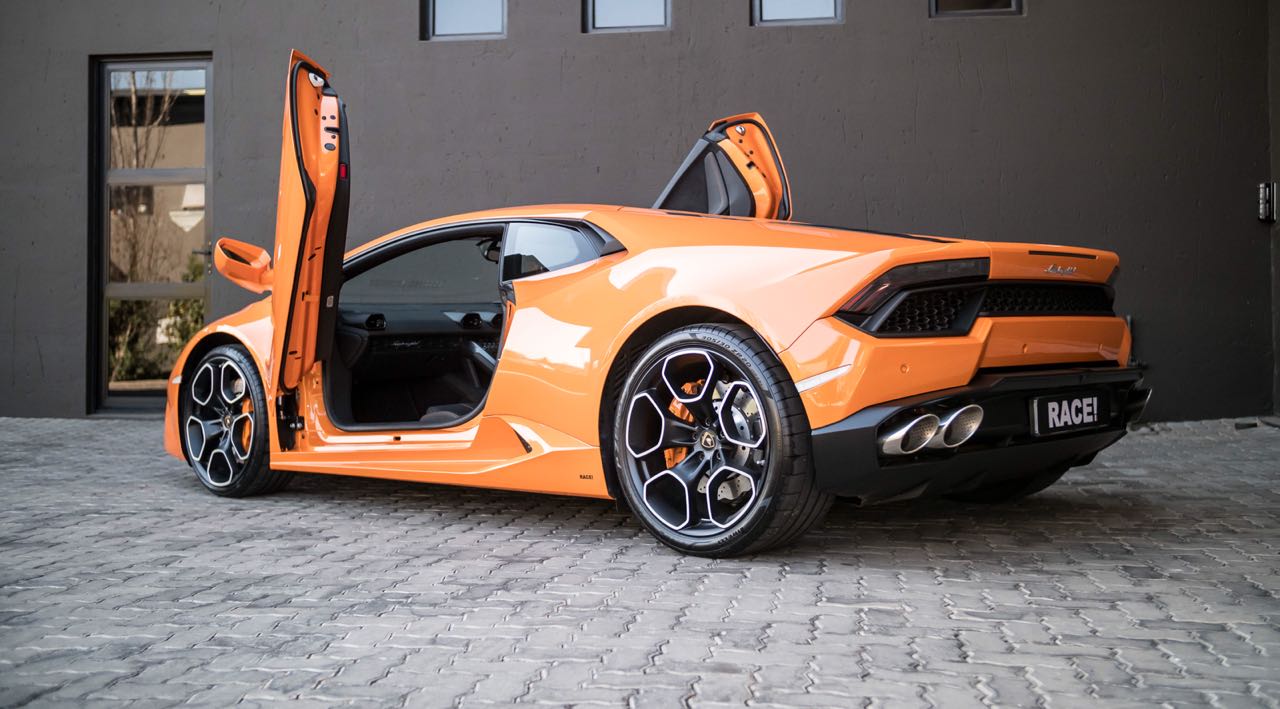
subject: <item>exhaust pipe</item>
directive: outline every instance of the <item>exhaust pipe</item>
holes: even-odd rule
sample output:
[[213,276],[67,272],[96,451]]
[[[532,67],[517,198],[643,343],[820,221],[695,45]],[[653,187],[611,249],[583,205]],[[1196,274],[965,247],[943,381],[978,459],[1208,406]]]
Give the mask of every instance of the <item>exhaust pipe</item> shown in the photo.
[[932,414],[926,414],[915,419],[903,426],[879,438],[880,451],[886,455],[909,455],[919,451],[937,434],[941,423],[939,418]]
[[980,406],[971,404],[952,412],[941,419],[939,427],[935,434],[925,446],[932,449],[946,449],[955,448],[966,442],[976,433],[984,418],[984,409]]

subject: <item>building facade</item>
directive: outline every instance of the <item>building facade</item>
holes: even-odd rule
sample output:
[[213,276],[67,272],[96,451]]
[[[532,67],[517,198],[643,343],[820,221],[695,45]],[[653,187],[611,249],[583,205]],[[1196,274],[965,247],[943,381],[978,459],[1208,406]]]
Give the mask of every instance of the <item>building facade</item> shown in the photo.
[[210,240],[226,235],[267,246],[272,242],[285,59],[295,46],[327,66],[349,107],[353,161],[351,245],[437,215],[498,206],[563,201],[650,205],[696,137],[713,118],[750,110],[768,117],[791,175],[797,218],[808,222],[994,240],[1046,242],[1112,249],[1123,258],[1117,308],[1133,316],[1138,356],[1150,366],[1154,419],[1188,419],[1272,413],[1279,397],[1280,263],[1275,226],[1258,219],[1258,185],[1280,179],[1280,3],[1275,0],[743,0],[282,0],[278,2],[135,0],[129,3],[6,0],[0,4],[0,64],[9,70],[10,89],[0,94],[0,166],[0,416],[68,416],[156,405],[153,393],[173,350],[193,327],[249,303],[251,296],[206,269]]

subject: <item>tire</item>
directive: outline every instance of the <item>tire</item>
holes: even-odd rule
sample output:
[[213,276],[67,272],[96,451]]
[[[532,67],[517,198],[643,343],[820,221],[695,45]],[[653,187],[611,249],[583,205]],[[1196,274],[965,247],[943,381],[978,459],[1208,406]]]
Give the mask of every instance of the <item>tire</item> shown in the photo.
[[621,494],[642,525],[667,546],[689,555],[724,557],[761,552],[793,541],[821,521],[835,498],[816,487],[812,468],[810,427],[798,393],[783,366],[767,346],[746,326],[707,324],[684,327],[663,336],[634,361],[615,402],[612,446]]
[[1013,502],[1028,497],[1044,490],[1056,483],[1068,471],[1070,466],[1059,466],[1031,476],[996,483],[968,491],[948,494],[947,498],[955,501],[978,504],[997,504]]
[[292,476],[288,471],[271,471],[269,464],[269,433],[265,390],[256,366],[246,350],[239,345],[223,345],[210,350],[191,371],[191,376],[182,381],[179,399],[179,426],[184,453],[198,480],[209,492],[226,497],[243,497],[272,492],[285,488]]

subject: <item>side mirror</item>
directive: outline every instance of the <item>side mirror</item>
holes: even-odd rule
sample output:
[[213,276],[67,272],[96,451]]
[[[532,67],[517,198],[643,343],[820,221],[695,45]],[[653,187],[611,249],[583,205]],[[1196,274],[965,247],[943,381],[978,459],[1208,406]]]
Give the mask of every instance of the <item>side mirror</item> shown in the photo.
[[214,261],[216,269],[224,276],[238,285],[252,292],[259,293],[271,290],[273,283],[273,274],[270,254],[265,250],[255,245],[224,237],[218,240],[214,249]]
[[477,245],[483,258],[487,261],[494,263],[498,263],[501,255],[501,238],[487,238],[479,241]]

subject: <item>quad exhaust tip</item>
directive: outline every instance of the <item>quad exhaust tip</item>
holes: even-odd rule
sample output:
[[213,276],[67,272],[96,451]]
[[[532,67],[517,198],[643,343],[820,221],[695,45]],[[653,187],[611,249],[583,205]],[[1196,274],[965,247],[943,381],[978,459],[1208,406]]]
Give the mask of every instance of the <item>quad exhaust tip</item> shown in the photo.
[[980,406],[971,404],[940,416],[932,414],[921,415],[878,439],[881,453],[892,456],[910,455],[925,449],[949,449],[958,447],[968,441],[977,432],[984,418],[984,409]]
[[981,406],[970,404],[942,417],[938,431],[927,444],[928,449],[946,449],[955,448],[966,442],[976,433],[982,422],[985,413]]
[[931,414],[926,414],[917,418],[887,434],[880,439],[880,450],[887,455],[910,455],[924,448],[937,434],[941,425],[941,421],[938,416]]

